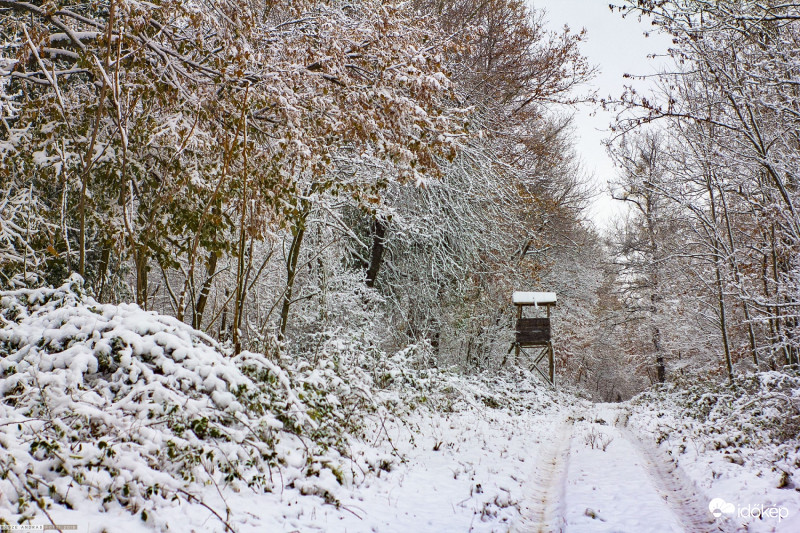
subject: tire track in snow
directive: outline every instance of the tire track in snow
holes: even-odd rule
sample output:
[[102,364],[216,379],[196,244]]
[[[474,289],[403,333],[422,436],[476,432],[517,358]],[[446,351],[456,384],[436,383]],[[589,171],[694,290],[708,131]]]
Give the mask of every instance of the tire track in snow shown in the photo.
[[543,445],[536,460],[536,464],[531,475],[531,481],[526,491],[526,497],[520,508],[521,519],[510,529],[510,533],[554,533],[564,531],[563,506],[566,474],[573,432],[573,422],[571,417],[562,421],[554,439],[547,445]]
[[647,472],[653,480],[657,488],[661,493],[666,504],[681,521],[687,532],[698,533],[727,533],[737,531],[727,519],[723,520],[714,519],[706,506],[709,499],[688,480],[682,474],[678,467],[670,461],[652,444],[645,442],[627,428],[627,416],[618,414],[614,424],[620,435],[634,446],[644,460]]

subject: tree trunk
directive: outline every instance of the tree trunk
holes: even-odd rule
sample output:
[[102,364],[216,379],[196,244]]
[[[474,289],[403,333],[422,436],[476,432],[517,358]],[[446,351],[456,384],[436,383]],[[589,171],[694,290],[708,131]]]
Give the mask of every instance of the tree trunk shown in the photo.
[[666,379],[666,371],[665,362],[661,348],[660,342],[661,338],[661,333],[659,327],[654,325],[651,330],[651,338],[656,357],[656,363],[657,381],[660,383],[664,383]]
[[660,303],[663,299],[661,281],[663,277],[659,260],[660,249],[656,225],[657,199],[652,191],[646,198],[646,209],[644,213],[649,244],[649,276],[652,287],[652,292],[650,296],[650,307],[651,339],[656,359],[657,382],[664,383],[666,379],[666,368],[664,356],[661,344],[661,332],[658,323],[661,313]]
[[306,213],[296,227],[290,248],[287,260],[287,284],[285,289],[280,317],[279,332],[279,338],[283,339],[285,335],[292,298],[295,279],[297,272],[297,264],[300,252],[302,242],[305,232],[305,219]]
[[101,256],[99,276],[100,276],[98,294],[98,301],[104,302],[104,297],[105,287],[112,248],[112,244],[110,238],[104,242]]
[[222,312],[220,328],[219,333],[219,337],[221,341],[226,341],[228,337],[227,322],[227,318],[228,310],[227,306],[230,294],[228,288],[225,288],[224,294],[225,296],[225,303]]
[[373,241],[370,256],[370,260],[366,274],[366,285],[371,288],[373,287],[381,266],[385,248],[385,241],[386,227],[380,219],[376,216],[373,226]]
[[144,250],[145,246],[137,246],[135,257],[136,281],[136,303],[143,309],[147,309],[148,275],[149,265],[148,256]]
[[[770,365],[773,370],[776,366],[775,355],[775,344],[777,343],[778,335],[776,329],[776,321],[775,314],[777,310],[773,310],[773,307],[767,304],[765,307],[769,331],[768,343],[770,352]],[[768,302],[771,297],[771,293],[769,288],[768,267],[768,257],[765,252],[762,259],[762,279],[765,301]],[[763,241],[767,241],[766,235]]]
[[[93,157],[103,110],[103,105],[108,90],[107,79],[104,75],[94,119],[94,124],[90,143],[84,155],[84,166],[81,173],[81,189],[79,201],[79,262],[78,271],[81,276],[85,278],[86,248],[86,195],[90,171],[94,163]],[[108,20],[106,30],[107,43],[104,64],[105,70],[109,69],[115,11],[115,4],[113,0],[109,3]]]
[[730,381],[733,381],[733,372],[732,363],[727,332],[726,315],[726,309],[724,299],[723,283],[721,273],[719,266],[719,258],[715,257],[715,272],[718,295],[720,326],[723,344],[726,367],[728,375]]
[[293,230],[293,237],[286,263],[287,275],[287,283],[284,293],[279,325],[279,339],[284,339],[287,326],[290,307],[292,302],[293,288],[297,272],[297,265],[300,253],[302,243],[306,229],[306,221],[311,211],[312,204],[310,199],[319,187],[318,183],[312,183],[301,202],[302,211],[295,223]]
[[207,302],[213,280],[215,274],[218,257],[216,252],[210,252],[207,264],[207,278],[202,287],[197,300],[193,315],[192,326],[196,329],[200,329],[204,312]]
[[710,229],[712,233],[711,237],[715,276],[717,290],[719,321],[723,345],[725,362],[729,380],[733,382],[733,373],[732,362],[727,331],[727,322],[722,273],[720,268],[722,247],[717,231],[717,210],[711,181],[711,177],[707,177],[706,182],[707,188],[709,195],[709,204],[713,225]]
[[[730,262],[736,284],[740,287],[742,286],[738,262],[736,256],[736,250],[728,206],[724,190],[718,184],[717,186],[721,200],[730,250]],[[748,330],[748,336],[752,358],[755,365],[758,366],[758,358],[756,346],[755,335],[750,313],[749,305],[744,295],[740,298],[743,309],[743,311]]]
[[781,295],[780,286],[781,287],[778,266],[778,259],[776,243],[775,227],[773,223],[771,230],[771,249],[772,267],[776,290],[775,293],[775,319],[776,329],[783,353],[786,364],[792,364],[791,356],[784,338],[784,334],[782,330],[780,312]]

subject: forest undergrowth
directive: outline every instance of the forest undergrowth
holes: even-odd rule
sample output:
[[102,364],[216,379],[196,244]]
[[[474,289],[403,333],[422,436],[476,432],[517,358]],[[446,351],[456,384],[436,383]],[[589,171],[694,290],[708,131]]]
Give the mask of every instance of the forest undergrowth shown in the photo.
[[398,424],[413,411],[455,412],[475,406],[539,412],[555,404],[554,393],[530,382],[531,375],[470,377],[430,366],[430,345],[410,346],[392,355],[362,344],[357,339],[331,338],[319,348],[317,362],[287,356],[289,348],[275,340],[268,353],[243,352],[234,356],[230,348],[174,319],[130,305],[100,304],[86,292],[79,277],[75,276],[59,288],[0,292],[0,354],[0,419],[0,444],[5,452],[0,460],[0,519],[4,523],[26,523],[47,515],[55,507],[86,508],[87,502],[101,513],[121,508],[158,530],[168,525],[159,518],[160,510],[182,501],[208,508],[225,524],[227,509],[213,509],[203,501],[203,489],[211,484],[221,491],[275,492],[288,486],[337,506],[339,492],[403,461],[400,453],[352,452],[353,441],[376,443],[390,438],[384,427],[387,418]]
[[676,459],[707,454],[720,455],[723,461],[732,465],[754,467],[774,482],[777,488],[793,489],[799,486],[800,480],[796,478],[800,465],[800,372],[795,368],[787,367],[779,371],[766,371],[738,378],[733,382],[717,382],[710,380],[697,383],[672,384],[655,388],[639,395],[630,402],[634,416],[640,416],[639,423],[658,444],[665,446]]

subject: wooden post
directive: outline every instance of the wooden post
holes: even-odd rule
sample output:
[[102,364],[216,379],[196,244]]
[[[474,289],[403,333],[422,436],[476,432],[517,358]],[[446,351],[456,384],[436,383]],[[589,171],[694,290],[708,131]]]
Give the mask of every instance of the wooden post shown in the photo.
[[[549,373],[549,376],[551,385],[555,386],[554,379],[554,372],[555,368],[554,361],[554,352],[552,340],[548,344]],[[547,317],[550,318],[551,311],[551,307],[548,305],[546,309]]]
[[[518,364],[520,351],[520,346],[518,342],[515,342],[515,364]],[[517,322],[518,324],[522,316],[522,306],[517,306]]]

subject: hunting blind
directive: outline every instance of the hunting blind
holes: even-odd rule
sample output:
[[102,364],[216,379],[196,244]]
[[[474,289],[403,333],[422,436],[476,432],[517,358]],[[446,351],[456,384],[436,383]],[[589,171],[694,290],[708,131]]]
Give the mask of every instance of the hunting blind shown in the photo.
[[[537,371],[549,384],[554,385],[554,351],[552,341],[550,322],[551,307],[555,306],[557,302],[556,294],[552,292],[513,292],[512,301],[517,308],[517,314],[516,331],[514,347],[516,360],[518,361],[520,352],[531,349],[535,352],[531,369]],[[546,317],[539,317],[525,318],[523,310],[527,307],[532,307],[537,310],[543,307],[546,313]],[[547,374],[538,366],[546,356],[548,360]]]

